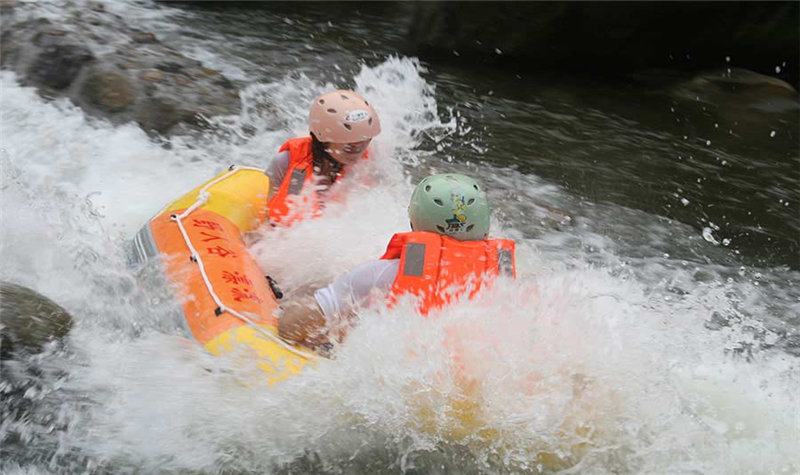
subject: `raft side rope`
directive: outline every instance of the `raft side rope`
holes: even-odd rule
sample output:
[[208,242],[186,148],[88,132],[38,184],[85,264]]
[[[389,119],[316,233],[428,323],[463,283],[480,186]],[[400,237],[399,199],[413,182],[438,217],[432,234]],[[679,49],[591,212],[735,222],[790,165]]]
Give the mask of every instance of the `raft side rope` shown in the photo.
[[206,204],[212,195],[207,190],[212,186],[226,179],[242,170],[252,170],[264,173],[262,169],[251,167],[241,167],[231,166],[229,172],[208,183],[198,192],[198,196],[195,202],[181,214],[172,214],[171,219],[176,222],[186,244],[190,251],[191,258],[198,266],[207,289],[209,293],[217,305],[219,313],[227,312],[243,321],[255,330],[281,346],[288,351],[298,356],[308,359],[313,359],[314,355],[296,349],[271,333],[265,330],[251,319],[236,310],[225,305],[215,292],[213,286],[208,278],[203,261],[190,239],[182,221],[198,208]]

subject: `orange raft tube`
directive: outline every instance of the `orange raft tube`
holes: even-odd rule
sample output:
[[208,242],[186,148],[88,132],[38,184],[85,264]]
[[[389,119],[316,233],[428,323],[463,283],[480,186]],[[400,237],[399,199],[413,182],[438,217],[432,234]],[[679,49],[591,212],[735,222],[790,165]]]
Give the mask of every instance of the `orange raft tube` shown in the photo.
[[160,256],[165,275],[174,290],[189,331],[198,342],[214,355],[235,354],[240,357],[252,357],[265,374],[270,385],[296,374],[315,357],[307,351],[284,342],[277,336],[277,319],[273,314],[278,304],[267,280],[245,245],[241,235],[258,227],[266,219],[269,179],[263,170],[243,167],[232,167],[168,205],[146,224],[134,238],[135,252],[141,262]]

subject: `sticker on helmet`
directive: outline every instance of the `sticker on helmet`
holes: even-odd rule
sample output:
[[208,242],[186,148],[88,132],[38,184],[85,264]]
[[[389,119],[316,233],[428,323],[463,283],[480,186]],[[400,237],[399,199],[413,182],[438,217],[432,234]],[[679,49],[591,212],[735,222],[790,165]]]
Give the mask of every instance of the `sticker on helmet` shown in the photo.
[[445,220],[447,226],[445,229],[445,233],[452,234],[462,232],[466,225],[467,217],[465,213],[467,211],[467,207],[465,204],[465,199],[464,195],[451,194],[451,198],[455,206],[455,207],[450,210],[454,212],[453,217]]
[[351,110],[345,117],[345,120],[349,122],[359,122],[368,119],[369,115],[368,111],[361,109]]

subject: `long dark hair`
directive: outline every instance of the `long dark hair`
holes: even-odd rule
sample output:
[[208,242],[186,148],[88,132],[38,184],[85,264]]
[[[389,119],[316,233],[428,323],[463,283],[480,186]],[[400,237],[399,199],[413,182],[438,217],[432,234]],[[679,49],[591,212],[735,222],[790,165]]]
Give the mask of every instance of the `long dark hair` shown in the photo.
[[332,176],[332,180],[335,181],[336,177],[343,167],[343,165],[332,157],[326,150],[325,144],[317,139],[313,132],[310,133],[312,140],[311,150],[314,167],[321,170],[322,168],[323,161],[327,161],[332,165],[335,172],[334,176]]

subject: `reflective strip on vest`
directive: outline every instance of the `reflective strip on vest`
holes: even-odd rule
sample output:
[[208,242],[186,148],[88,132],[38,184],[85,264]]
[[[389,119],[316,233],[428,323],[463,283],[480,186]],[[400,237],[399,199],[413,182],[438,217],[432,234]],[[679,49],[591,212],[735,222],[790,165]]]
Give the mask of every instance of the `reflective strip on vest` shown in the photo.
[[423,243],[408,243],[406,246],[405,262],[403,270],[403,274],[407,276],[412,276],[419,277],[423,275],[426,245]]
[[513,268],[511,251],[507,249],[498,249],[498,268],[499,274],[505,276],[509,277],[513,277]]
[[288,194],[294,195],[298,195],[302,188],[306,178],[306,171],[299,169],[294,169],[292,173],[288,190]]

